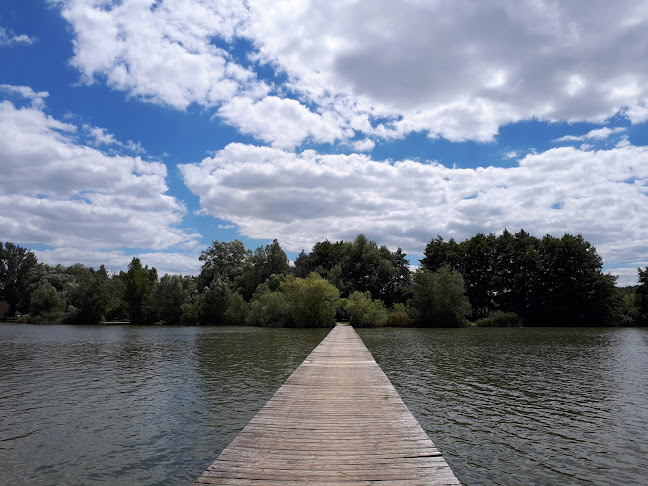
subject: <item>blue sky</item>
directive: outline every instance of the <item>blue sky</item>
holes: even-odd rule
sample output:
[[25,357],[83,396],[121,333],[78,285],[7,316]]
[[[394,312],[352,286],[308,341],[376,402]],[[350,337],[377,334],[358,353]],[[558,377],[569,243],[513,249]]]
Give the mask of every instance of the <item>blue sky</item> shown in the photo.
[[199,253],[215,240],[242,239],[251,249],[277,238],[290,257],[324,239],[352,239],[358,232],[392,248],[402,247],[415,265],[427,242],[439,235],[460,240],[478,233],[525,230],[535,235],[581,234],[596,246],[608,270],[624,285],[636,283],[636,267],[648,265],[648,63],[648,6],[636,1],[602,2],[441,1],[304,2],[204,0],[3,0],[0,8],[0,238],[35,250],[40,260],[53,264],[78,262],[120,270],[136,255],[162,272],[197,273]]

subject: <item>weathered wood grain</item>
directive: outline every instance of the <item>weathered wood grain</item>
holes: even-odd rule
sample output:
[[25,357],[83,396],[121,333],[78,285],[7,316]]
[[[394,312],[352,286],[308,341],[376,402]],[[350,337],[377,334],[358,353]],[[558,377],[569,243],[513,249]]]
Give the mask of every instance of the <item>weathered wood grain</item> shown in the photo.
[[337,326],[311,353],[268,402],[197,481],[195,485],[248,486],[308,485],[313,486],[340,484],[345,486],[368,485],[460,485],[447,463],[407,408],[385,374],[377,364],[351,326]]

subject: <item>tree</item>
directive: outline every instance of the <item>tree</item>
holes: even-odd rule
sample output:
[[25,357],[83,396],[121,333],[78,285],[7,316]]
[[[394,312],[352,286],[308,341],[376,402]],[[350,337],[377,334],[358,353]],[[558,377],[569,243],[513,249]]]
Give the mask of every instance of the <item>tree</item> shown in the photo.
[[239,240],[235,240],[231,242],[214,241],[211,247],[201,253],[200,261],[204,261],[198,281],[198,288],[201,292],[203,288],[208,286],[215,280],[219,280],[223,282],[228,286],[232,286],[238,277],[242,275],[245,269],[245,265],[251,257],[253,253],[246,249],[243,243]]
[[465,280],[466,294],[472,307],[474,317],[482,317],[488,315],[489,311],[493,306],[494,286],[494,257],[493,253],[495,238],[493,234],[487,235],[480,233],[460,244],[462,258],[458,270]]
[[467,317],[471,311],[470,305],[464,291],[464,280],[460,273],[447,267],[442,267],[434,272],[424,268],[418,269],[414,276],[414,281],[411,304],[417,313],[419,324],[428,327],[461,327],[467,324]]
[[365,235],[359,234],[353,242],[340,241],[333,244],[327,240],[316,243],[309,255],[302,251],[295,262],[294,275],[303,278],[312,272],[316,272],[338,288],[343,297],[347,297],[356,291],[363,292],[370,292],[372,298],[381,300],[390,307],[395,303],[405,301],[411,285],[410,273],[406,256],[400,248],[393,253],[384,245],[379,247],[374,241],[367,239]]
[[29,310],[32,315],[36,316],[48,314],[62,314],[65,309],[65,296],[49,283],[47,281],[35,289],[31,295],[30,306]]
[[225,323],[229,325],[241,325],[245,324],[247,315],[250,309],[247,303],[241,295],[237,293],[233,293],[230,297],[225,315]]
[[96,324],[103,320],[112,302],[112,298],[109,277],[103,264],[97,272],[91,268],[87,268],[80,264],[76,264],[67,269],[74,277],[73,281],[65,285],[65,291],[68,296],[69,304],[75,308],[76,312],[71,318],[73,323],[86,324]]
[[422,266],[432,271],[437,270],[445,265],[454,270],[458,270],[462,256],[462,251],[460,251],[459,246],[452,237],[447,243],[440,235],[435,239],[430,241],[426,246],[424,253],[425,257],[421,261]]
[[153,305],[157,318],[165,324],[179,324],[181,319],[183,305],[188,300],[183,285],[184,280],[182,276],[165,274],[160,280],[153,291],[152,298]]
[[198,302],[200,306],[200,324],[205,325],[216,325],[225,323],[225,317],[231,298],[232,292],[227,284],[221,280],[213,280],[209,286],[205,288],[199,297]]
[[316,273],[311,273],[307,278],[303,279],[290,276],[281,284],[281,288],[290,307],[294,323],[298,327],[331,327],[334,323],[334,319],[339,299],[339,290]]
[[293,321],[291,309],[284,293],[279,291],[271,291],[266,284],[262,284],[255,293],[250,305],[250,311],[246,318],[246,323],[252,325],[256,325],[272,327],[293,327]]
[[129,265],[127,273],[121,272],[119,277],[123,279],[125,286],[125,298],[130,319],[133,324],[150,324],[154,322],[155,317],[152,312],[151,305],[151,292],[157,283],[157,270],[153,266],[150,270],[147,266],[143,267],[139,258],[134,257]]
[[18,311],[27,311],[29,306],[28,281],[28,276],[31,269],[37,265],[37,260],[33,252],[7,241],[4,245],[0,242],[0,300],[6,300],[9,305],[9,315],[13,315]]
[[648,325],[648,266],[644,269],[638,268],[638,286],[636,290],[635,302],[638,313],[637,322],[641,325]]
[[537,290],[539,305],[534,313],[532,323],[556,325],[609,325],[618,303],[614,289],[616,278],[602,273],[602,261],[595,248],[580,235],[575,236],[566,234],[560,239],[546,235],[541,241],[539,247],[539,273]]
[[272,276],[281,276],[290,274],[291,272],[287,256],[275,238],[272,243],[263,247],[258,247],[252,255],[243,265],[243,269],[240,276],[236,277],[236,287],[246,300],[250,299],[258,286],[265,282]]
[[306,254],[303,248],[295,260],[295,265],[293,271],[293,276],[300,278],[306,278],[310,273],[314,271],[314,267],[310,255]]

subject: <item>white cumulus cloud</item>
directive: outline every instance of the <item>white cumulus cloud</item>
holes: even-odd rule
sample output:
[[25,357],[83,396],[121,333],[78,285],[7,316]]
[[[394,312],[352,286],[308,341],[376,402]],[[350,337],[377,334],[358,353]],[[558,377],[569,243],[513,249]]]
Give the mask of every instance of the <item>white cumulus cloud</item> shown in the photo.
[[194,241],[199,235],[188,233],[179,227],[186,209],[177,199],[167,194],[166,167],[163,163],[145,161],[138,157],[108,155],[94,148],[77,142],[78,126],[51,118],[38,106],[17,107],[10,100],[0,101],[0,167],[2,174],[0,181],[0,239],[24,243],[36,242],[57,246],[100,248],[122,247],[163,249]]
[[342,132],[336,119],[329,114],[323,115],[316,114],[294,99],[284,99],[274,96],[268,96],[257,102],[248,97],[237,97],[224,104],[217,113],[230,124],[235,126],[243,133],[252,135],[277,147],[290,148],[298,144],[305,139],[311,137],[316,143],[333,142],[342,136]]
[[522,228],[538,236],[546,234],[580,233],[594,244],[609,265],[645,259],[648,252],[648,148],[628,146],[594,152],[565,147],[525,156],[517,166],[509,168],[481,167],[474,169],[452,169],[438,164],[407,160],[392,162],[375,161],[366,155],[321,155],[311,150],[297,154],[274,148],[230,144],[223,150],[199,163],[180,166],[187,186],[198,196],[204,212],[237,225],[242,234],[261,239],[277,238],[290,250],[310,249],[315,242],[323,240],[351,239],[360,232],[393,248],[400,246],[410,253],[421,254],[427,242],[438,234],[463,240],[479,232],[499,232],[506,228],[512,231]]

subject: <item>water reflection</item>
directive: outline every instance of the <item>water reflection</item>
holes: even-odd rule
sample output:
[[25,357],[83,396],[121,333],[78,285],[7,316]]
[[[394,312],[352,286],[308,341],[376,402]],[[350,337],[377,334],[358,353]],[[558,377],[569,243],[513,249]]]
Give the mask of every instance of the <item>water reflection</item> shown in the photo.
[[464,484],[610,484],[614,483],[641,484],[648,465],[648,385],[645,371],[648,367],[647,331],[639,329],[546,329],[383,330],[361,330],[360,335],[421,423]]

